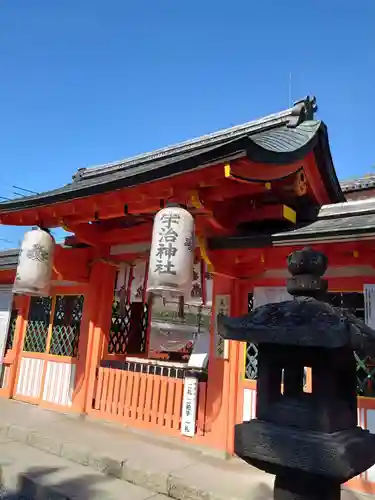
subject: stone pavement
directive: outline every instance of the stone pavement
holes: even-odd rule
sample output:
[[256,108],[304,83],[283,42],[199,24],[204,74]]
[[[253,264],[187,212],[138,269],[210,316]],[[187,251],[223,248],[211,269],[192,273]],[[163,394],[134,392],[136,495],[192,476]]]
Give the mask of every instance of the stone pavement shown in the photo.
[[[272,500],[273,477],[248,466],[237,459],[224,460],[205,451],[184,446],[177,440],[158,438],[111,424],[103,423],[79,416],[58,413],[10,400],[0,399],[0,450],[1,484],[11,493],[0,498],[54,499],[105,500],[162,500],[168,496],[178,500]],[[366,497],[357,493],[343,491],[341,500],[358,500]]]

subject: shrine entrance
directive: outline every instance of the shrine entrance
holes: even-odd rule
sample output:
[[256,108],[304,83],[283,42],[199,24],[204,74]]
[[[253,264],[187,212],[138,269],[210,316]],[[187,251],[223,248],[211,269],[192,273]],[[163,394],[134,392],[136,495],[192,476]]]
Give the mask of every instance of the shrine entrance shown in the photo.
[[108,331],[105,331],[100,341],[101,347],[96,373],[92,403],[87,410],[92,416],[142,428],[159,430],[168,434],[179,436],[180,428],[184,367],[167,365],[161,361],[148,359],[150,322],[149,317],[149,305],[145,298],[144,290],[146,277],[146,263],[141,263],[125,271],[123,276],[119,272],[115,282],[115,289],[111,291],[113,297],[111,311],[107,310],[102,311],[108,319]]
[[58,294],[48,297],[31,297],[27,322],[23,332],[22,349],[19,358],[16,383],[13,397],[18,400],[49,407],[72,407],[76,380],[76,369],[79,358],[79,345],[84,296],[80,294]]

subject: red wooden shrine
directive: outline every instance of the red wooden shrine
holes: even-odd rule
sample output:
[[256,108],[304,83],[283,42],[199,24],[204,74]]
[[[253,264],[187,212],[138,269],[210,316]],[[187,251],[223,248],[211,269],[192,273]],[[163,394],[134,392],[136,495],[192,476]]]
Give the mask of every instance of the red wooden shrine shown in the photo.
[[[0,203],[0,224],[64,229],[70,233],[64,243],[56,247],[50,297],[16,296],[13,301],[0,392],[4,396],[64,411],[81,412],[233,453],[233,431],[235,423],[253,418],[255,410],[257,346],[230,342],[224,344],[217,338],[215,318],[222,311],[238,316],[266,301],[284,300],[285,296],[286,258],[291,251],[308,245],[323,251],[329,259],[328,279],[331,301],[364,317],[370,325],[375,322],[370,306],[375,288],[375,200],[369,195],[348,195],[356,190],[355,186],[341,188],[333,166],[325,123],[315,118],[316,103],[314,98],[306,98],[283,112],[196,139],[108,165],[78,170],[71,183],[55,190]],[[178,304],[160,303],[151,307],[145,292],[153,220],[156,213],[169,202],[183,204],[194,217],[196,230],[195,290],[182,315]],[[206,349],[207,375],[198,381],[193,429],[188,436],[182,427],[184,412],[185,371],[191,358],[197,333],[206,331],[209,339]],[[372,359],[358,359],[359,424],[374,431],[375,390],[372,386],[375,367]],[[13,283],[18,253],[6,252],[0,256],[0,283],[4,286]],[[375,472],[370,470],[353,482],[353,486],[371,490]],[[311,377],[306,369],[307,391]]]

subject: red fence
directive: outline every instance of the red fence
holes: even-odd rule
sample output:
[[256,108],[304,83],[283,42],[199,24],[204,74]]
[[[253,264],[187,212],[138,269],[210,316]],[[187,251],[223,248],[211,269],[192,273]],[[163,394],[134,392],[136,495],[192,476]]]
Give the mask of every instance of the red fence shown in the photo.
[[[98,369],[97,380],[92,409],[92,413],[103,419],[117,421],[125,424],[165,433],[171,435],[180,435],[184,380],[183,375],[183,369],[164,366],[155,367],[144,363],[132,362],[114,363],[108,362],[109,366],[102,366]],[[200,383],[198,392],[197,431],[199,435],[204,435],[204,427],[206,392],[206,383]],[[121,364],[121,369],[115,368],[116,364]]]

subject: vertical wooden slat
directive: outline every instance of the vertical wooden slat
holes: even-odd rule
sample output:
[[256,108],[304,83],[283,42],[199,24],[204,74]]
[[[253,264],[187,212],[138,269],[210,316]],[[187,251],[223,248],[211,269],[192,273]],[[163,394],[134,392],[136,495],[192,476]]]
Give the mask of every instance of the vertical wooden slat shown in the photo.
[[115,378],[116,374],[116,370],[114,369],[107,368],[106,370],[109,372],[108,389],[106,400],[106,404],[105,409],[106,413],[107,413],[111,414],[113,397]]
[[173,428],[173,416],[174,402],[176,387],[176,380],[174,379],[168,379],[167,405],[166,406],[166,421],[165,426],[169,429]]
[[102,369],[103,371],[103,385],[100,404],[100,411],[105,412],[106,408],[107,396],[108,390],[109,374],[109,370],[107,369]]
[[182,405],[183,393],[183,383],[182,379],[176,379],[175,382],[175,392],[173,410],[173,418],[172,425],[173,429],[178,430],[180,429],[181,409]]
[[120,370],[115,370],[115,379],[113,395],[111,413],[112,414],[117,416],[118,410],[119,401],[120,385],[122,377],[122,371]]
[[168,391],[168,379],[165,377],[161,377],[160,401],[159,406],[158,426],[163,427],[166,425],[166,406]]
[[120,382],[119,389],[119,393],[117,407],[117,412],[116,414],[122,419],[124,415],[124,408],[126,393],[127,382],[127,378],[128,372],[122,369],[119,378]]
[[157,375],[155,377],[154,375],[153,394],[153,398],[152,396],[150,415],[151,419],[150,421],[153,426],[157,426],[158,422],[158,418],[160,402],[160,394],[162,377],[161,377]]
[[137,420],[144,421],[145,406],[147,387],[147,375],[141,372],[140,377],[140,384],[139,401],[137,407],[138,407],[137,414]]
[[153,397],[154,387],[154,375],[147,375],[146,397],[144,411],[144,415],[143,419],[145,423],[150,423],[151,419],[151,410]]
[[98,410],[100,409],[101,395],[102,397],[103,381],[104,373],[102,368],[99,369],[98,380],[95,395],[95,409]]
[[135,383],[135,376],[134,372],[128,372],[127,375],[126,387],[125,391],[125,395],[124,414],[125,420],[127,420],[132,417],[131,412],[133,395],[137,389],[136,390]]
[[137,412],[139,395],[140,385],[140,374],[135,372],[133,372],[134,380],[132,393],[130,399],[130,407],[129,418],[132,420],[137,420]]

